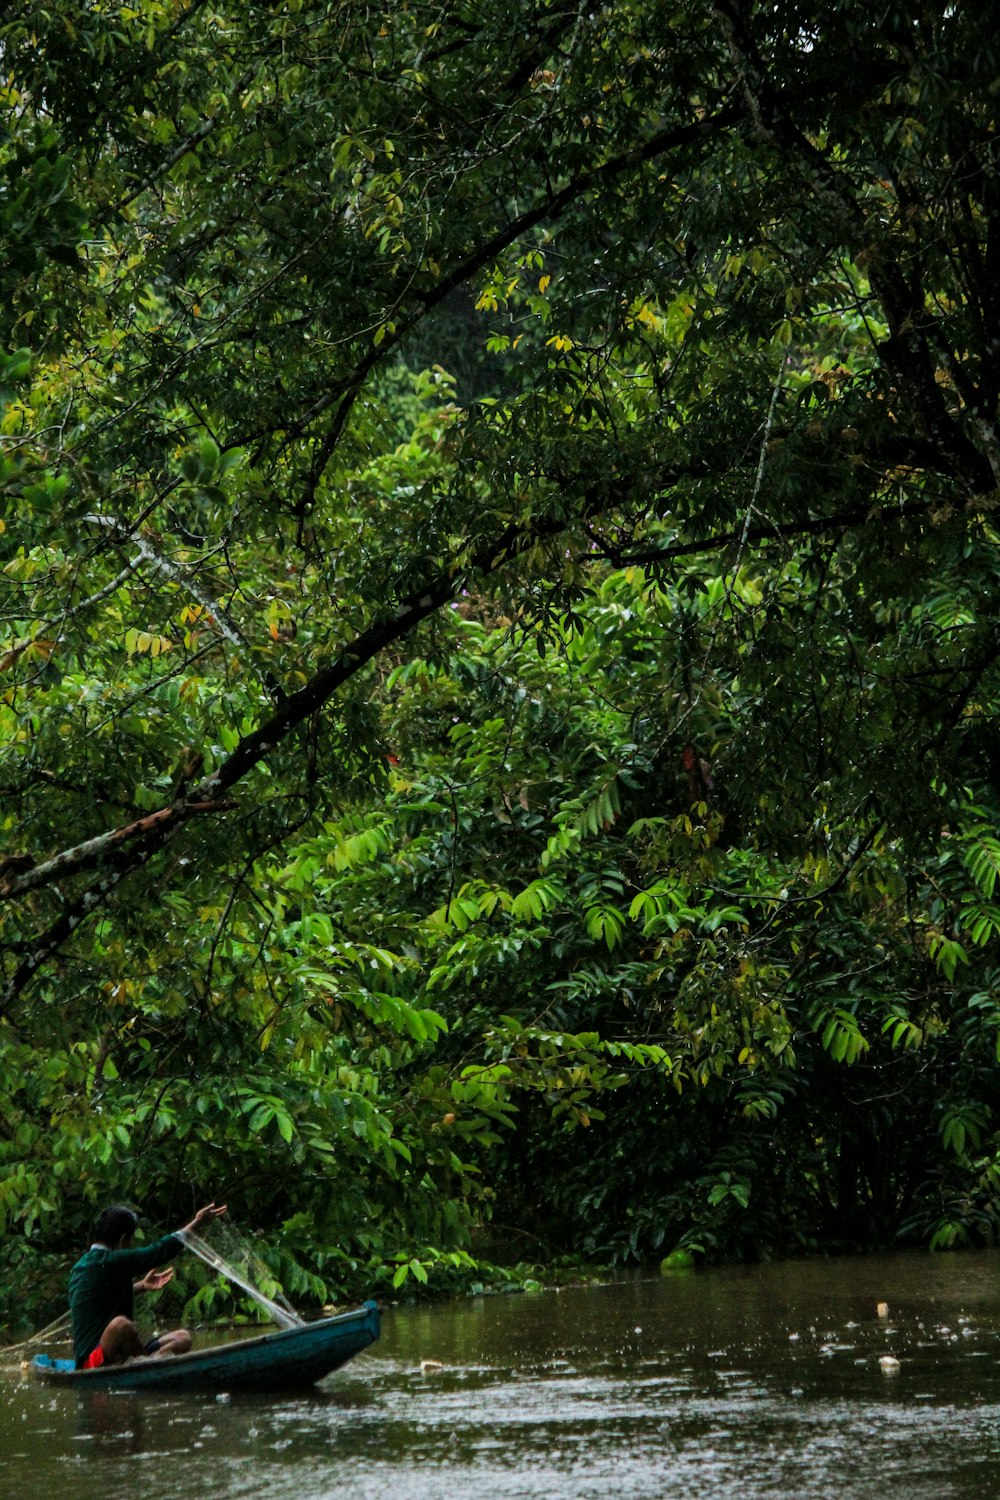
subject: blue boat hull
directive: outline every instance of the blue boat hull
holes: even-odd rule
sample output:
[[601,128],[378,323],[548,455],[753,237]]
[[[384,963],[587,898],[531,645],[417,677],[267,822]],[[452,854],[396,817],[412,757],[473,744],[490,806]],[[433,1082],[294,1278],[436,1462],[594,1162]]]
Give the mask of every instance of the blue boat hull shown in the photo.
[[185,1390],[225,1392],[299,1388],[311,1385],[355,1356],[379,1337],[380,1322],[377,1304],[371,1300],[358,1309],[297,1327],[209,1348],[197,1349],[185,1355],[141,1360],[87,1371],[76,1370],[74,1362],[38,1355],[32,1361],[32,1373],[43,1381],[74,1386],[81,1390]]

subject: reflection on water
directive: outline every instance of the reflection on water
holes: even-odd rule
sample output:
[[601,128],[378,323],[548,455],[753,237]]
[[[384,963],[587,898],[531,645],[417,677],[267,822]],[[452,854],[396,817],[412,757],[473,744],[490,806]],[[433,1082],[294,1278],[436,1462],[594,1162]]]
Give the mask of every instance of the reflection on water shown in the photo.
[[565,1500],[612,1495],[802,1500],[899,1495],[909,1500],[978,1500],[1000,1491],[1000,1253],[958,1257],[892,1256],[712,1270],[686,1276],[386,1311],[382,1341],[313,1393],[292,1397],[76,1395],[13,1378],[0,1379],[0,1467],[2,1495],[34,1500],[71,1490],[77,1500],[144,1489],[162,1499],[333,1500],[334,1496],[451,1500],[457,1495]]

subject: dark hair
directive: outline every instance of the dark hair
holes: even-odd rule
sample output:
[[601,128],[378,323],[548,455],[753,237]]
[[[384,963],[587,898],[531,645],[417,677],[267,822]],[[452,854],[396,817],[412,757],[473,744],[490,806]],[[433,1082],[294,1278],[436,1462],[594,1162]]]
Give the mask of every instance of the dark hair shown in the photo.
[[95,1233],[98,1242],[114,1248],[124,1239],[129,1238],[134,1234],[138,1224],[138,1215],[130,1209],[122,1205],[115,1205],[104,1210],[98,1218]]

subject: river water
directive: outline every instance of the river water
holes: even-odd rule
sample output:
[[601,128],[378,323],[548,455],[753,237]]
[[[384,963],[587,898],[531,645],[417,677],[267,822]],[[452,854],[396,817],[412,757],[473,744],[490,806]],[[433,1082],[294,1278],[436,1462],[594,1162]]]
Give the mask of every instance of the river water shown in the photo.
[[388,1500],[511,1500],[705,1496],[710,1500],[831,1500],[980,1500],[1000,1493],[1000,1252],[963,1255],[838,1258],[746,1268],[714,1268],[668,1278],[640,1277],[605,1285],[385,1309],[381,1341],[308,1395],[261,1397],[81,1395],[37,1385],[7,1370],[0,1380],[0,1495],[3,1500],[94,1500],[141,1495],[148,1500]]

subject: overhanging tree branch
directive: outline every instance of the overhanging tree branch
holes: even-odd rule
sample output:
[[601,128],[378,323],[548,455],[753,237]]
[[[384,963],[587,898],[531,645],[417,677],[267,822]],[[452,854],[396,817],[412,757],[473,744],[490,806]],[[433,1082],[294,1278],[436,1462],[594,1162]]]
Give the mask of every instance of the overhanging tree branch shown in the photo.
[[583,562],[611,561],[615,566],[656,565],[684,557],[707,555],[744,544],[755,545],[762,542],[802,538],[874,524],[887,524],[930,514],[939,502],[929,500],[911,502],[889,508],[866,506],[851,507],[836,514],[799,521],[737,528],[712,537],[640,549],[617,550],[610,548],[584,556]]
[[356,397],[371,371],[386,360],[412,331],[457,288],[465,284],[523,236],[541,224],[554,221],[592,190],[647,162],[712,138],[741,121],[743,113],[734,106],[719,110],[714,116],[659,132],[639,146],[623,152],[587,172],[577,174],[559,190],[548,193],[540,203],[516,217],[461,260],[430,289],[419,293],[409,311],[404,311],[405,300],[393,306],[386,318],[397,326],[359,360],[352,371],[321,396],[286,430],[286,445],[304,436],[313,423],[333,406],[338,408],[307,479],[302,509],[308,509],[323,471],[332,457]]
[[85,841],[26,869],[20,860],[0,886],[0,900],[9,901],[98,868],[102,876],[70,900],[54,924],[38,938],[0,994],[0,1016],[7,1014],[12,1004],[42,966],[93,912],[104,903],[125,877],[147,864],[192,817],[228,809],[224,794],[240,782],[302,723],[325,705],[342,686],[390,644],[402,638],[459,593],[468,576],[491,574],[514,556],[536,544],[542,534],[561,531],[562,521],[525,531],[511,525],[474,555],[466,566],[444,571],[362,632],[326,667],[317,672],[298,692],[287,697],[261,726],[243,739],[235,751],[213,773],[191,788],[187,795],[138,820]]
[[[123,847],[134,843],[136,854],[129,868],[139,867],[193,816],[227,809],[224,794],[237,785],[302,723],[327,704],[339,689],[388,647],[405,636],[459,594],[469,576],[489,576],[520,553],[564,529],[563,520],[524,529],[512,526],[478,551],[466,567],[447,570],[404,599],[392,613],[379,617],[297,692],[286,697],[268,719],[248,735],[215,771],[191,787],[187,795],[144,817],[83,842],[29,868],[12,871],[0,884],[0,900],[9,900],[104,864],[112,855],[117,859]],[[590,551],[581,557],[584,562],[610,561],[617,566],[661,564],[684,556],[707,555],[738,545],[816,535],[879,522],[886,524],[929,514],[935,502],[926,500],[886,509],[860,505],[807,521],[758,526],[648,549]],[[597,502],[589,497],[581,508],[594,513]]]

